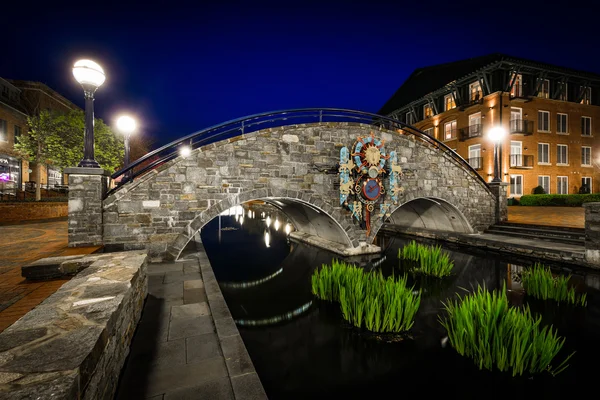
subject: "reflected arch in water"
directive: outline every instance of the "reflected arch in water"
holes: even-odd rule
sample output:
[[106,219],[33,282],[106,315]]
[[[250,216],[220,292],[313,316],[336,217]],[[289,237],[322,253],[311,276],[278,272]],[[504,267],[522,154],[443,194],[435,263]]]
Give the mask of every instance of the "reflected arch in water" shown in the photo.
[[429,197],[421,197],[409,201],[396,208],[391,214],[386,222],[396,225],[413,228],[419,228],[443,231],[450,231],[462,233],[473,233],[473,229],[468,221],[459,209],[444,199]]

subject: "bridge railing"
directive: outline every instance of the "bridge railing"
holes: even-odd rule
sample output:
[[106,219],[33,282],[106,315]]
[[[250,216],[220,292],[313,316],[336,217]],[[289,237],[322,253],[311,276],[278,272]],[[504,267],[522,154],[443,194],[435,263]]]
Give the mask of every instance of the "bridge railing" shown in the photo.
[[189,146],[192,150],[206,145],[268,128],[319,122],[357,122],[384,128],[394,131],[401,129],[407,134],[412,135],[444,152],[457,161],[473,176],[487,186],[485,181],[466,160],[442,142],[409,125],[391,118],[367,112],[353,110],[332,108],[307,108],[299,109],[276,111],[257,114],[225,122],[190,134],[165,145],[132,162],[129,166],[114,173],[111,178],[119,182],[112,192],[124,184],[167,162],[180,156],[180,150],[185,146]]

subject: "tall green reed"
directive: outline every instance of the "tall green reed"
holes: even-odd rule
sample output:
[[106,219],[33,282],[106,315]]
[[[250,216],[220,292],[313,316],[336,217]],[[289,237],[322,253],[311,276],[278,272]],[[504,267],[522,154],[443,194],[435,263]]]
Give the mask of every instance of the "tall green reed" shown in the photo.
[[550,268],[540,263],[536,263],[532,268],[524,270],[521,275],[522,285],[527,294],[539,299],[546,300],[551,299],[559,302],[564,302],[580,306],[586,306],[587,302],[585,293],[581,294],[577,294],[574,288],[569,286],[569,281],[572,275],[564,276],[553,276]]
[[429,246],[418,244],[414,241],[412,241],[399,250],[398,258],[415,262],[417,266],[411,269],[415,272],[434,277],[442,278],[450,275],[455,264],[450,259],[448,253],[442,250],[441,246]]

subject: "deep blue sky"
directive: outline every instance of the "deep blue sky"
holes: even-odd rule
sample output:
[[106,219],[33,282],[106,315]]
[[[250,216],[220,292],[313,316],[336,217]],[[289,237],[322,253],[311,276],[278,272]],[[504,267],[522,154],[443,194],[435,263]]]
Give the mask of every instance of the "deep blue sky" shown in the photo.
[[[301,107],[340,107],[376,112],[403,82],[415,68],[498,52],[600,73],[598,19],[591,2],[566,2],[561,6],[542,6],[543,2],[466,2],[429,0],[406,3],[399,0],[391,1],[233,1],[211,2],[199,0],[189,3],[162,1],[160,6],[102,2],[45,2],[45,6],[3,5],[3,13],[0,77],[44,82],[82,107],[82,91],[71,75],[71,66],[78,58],[92,58],[104,67],[108,79],[96,94],[96,115],[110,123],[120,111],[136,113],[142,123],[141,134],[154,135],[161,144],[211,125],[258,112]],[[91,3],[95,9],[84,9]]]

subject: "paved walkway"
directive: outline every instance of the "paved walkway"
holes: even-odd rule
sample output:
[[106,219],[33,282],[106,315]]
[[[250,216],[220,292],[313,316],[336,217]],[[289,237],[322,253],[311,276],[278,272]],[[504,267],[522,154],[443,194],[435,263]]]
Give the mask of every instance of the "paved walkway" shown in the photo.
[[150,399],[154,400],[191,399],[223,400],[228,399],[267,399],[262,386],[221,293],[206,254],[202,251],[187,260],[173,263],[149,264],[148,269],[148,297],[130,349],[130,354],[123,370],[116,399]]
[[527,206],[508,206],[508,222],[512,223],[516,223],[540,225],[557,226],[579,228],[585,228],[585,211],[584,207],[549,207]]
[[67,248],[67,220],[59,219],[0,226],[0,289],[0,333],[52,294],[69,279],[61,279],[39,282],[30,282],[21,277],[21,266],[42,258],[61,255],[88,254],[99,248]]

